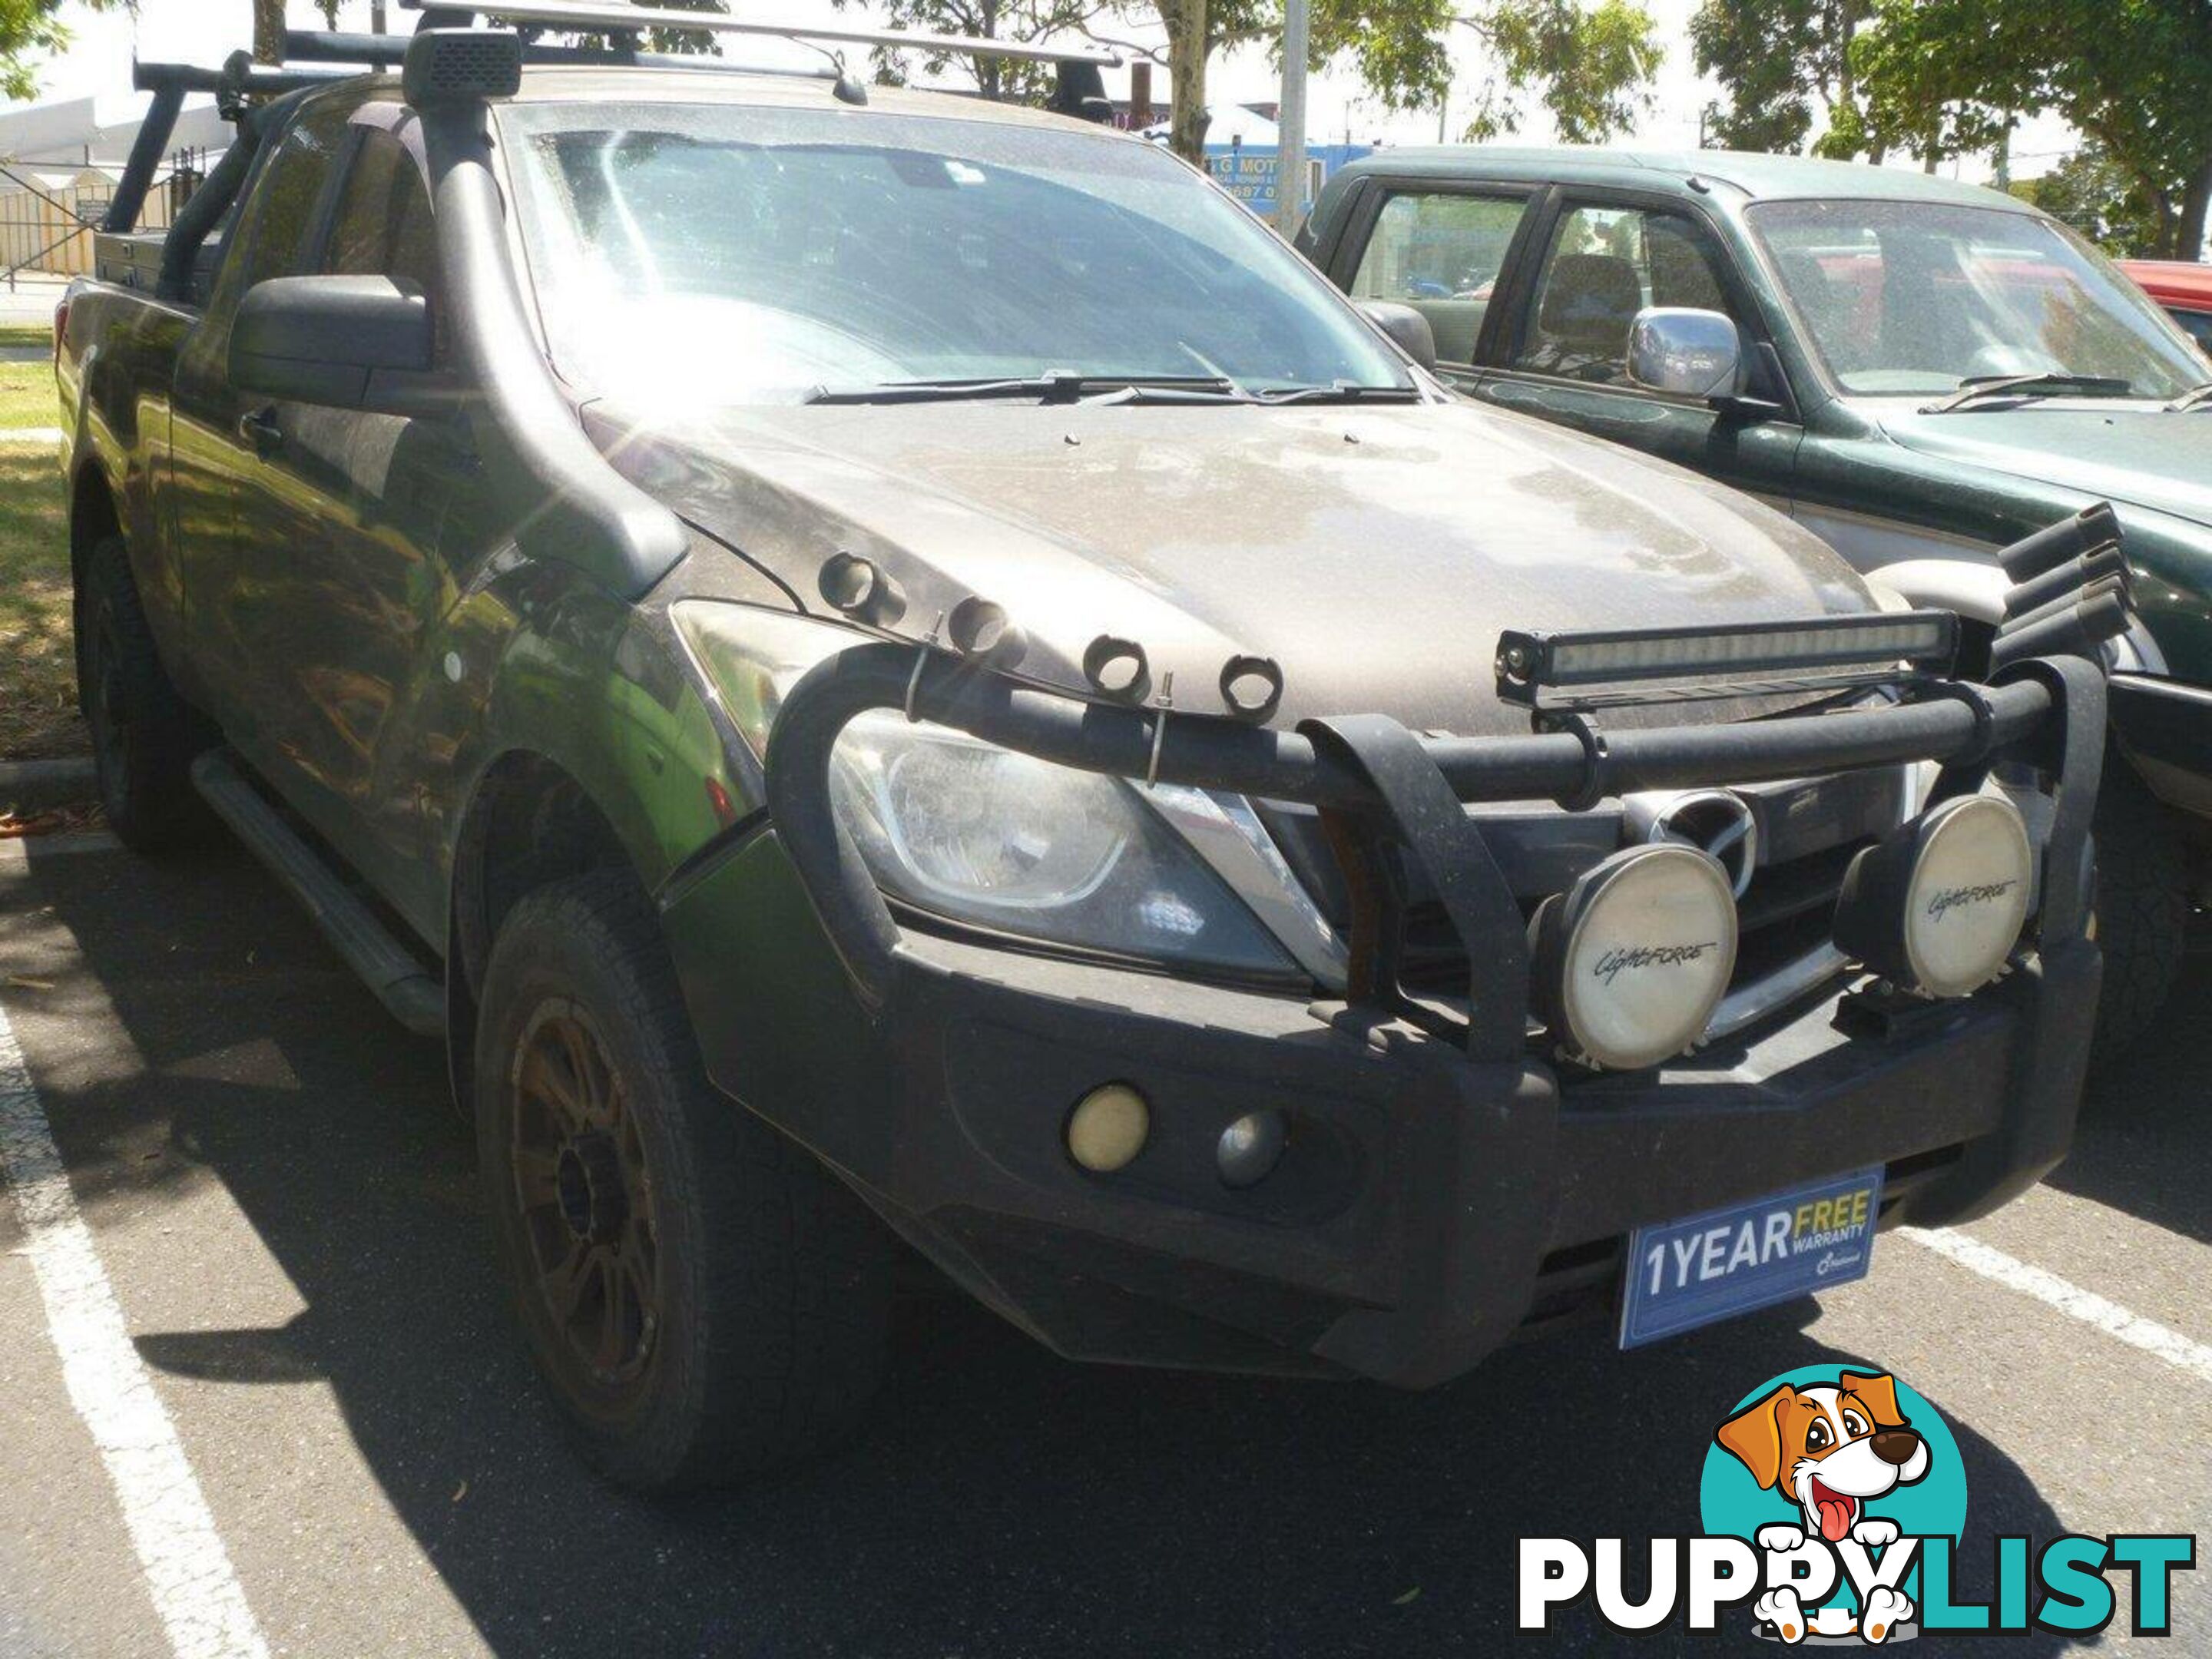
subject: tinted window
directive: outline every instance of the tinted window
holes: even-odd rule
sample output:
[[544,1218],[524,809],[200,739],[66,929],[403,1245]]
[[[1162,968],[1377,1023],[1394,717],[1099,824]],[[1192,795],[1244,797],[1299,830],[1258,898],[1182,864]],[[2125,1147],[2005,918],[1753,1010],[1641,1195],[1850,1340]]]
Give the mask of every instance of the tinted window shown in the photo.
[[1525,200],[1450,193],[1406,191],[1392,194],[1379,212],[1351,285],[1354,298],[1409,304],[1427,316],[1443,362],[1470,364],[1494,286],[1526,208]]
[[1538,276],[1535,296],[1514,367],[1591,383],[1627,386],[1628,340],[1636,313],[1648,307],[1686,307],[1728,313],[1747,335],[1751,331],[1729,301],[1717,254],[1704,230],[1685,216],[1638,209],[1586,206],[1565,213],[1556,227]]
[[2212,313],[2192,312],[2175,310],[2171,313],[2174,319],[2209,356],[2212,356]]
[[319,104],[310,107],[291,123],[263,168],[252,198],[243,246],[226,264],[247,284],[300,271],[317,210],[350,112],[350,106]]
[[380,130],[365,129],[343,184],[320,267],[325,273],[388,276],[427,295],[443,346],[441,282],[430,205],[421,173],[412,156],[394,137]]

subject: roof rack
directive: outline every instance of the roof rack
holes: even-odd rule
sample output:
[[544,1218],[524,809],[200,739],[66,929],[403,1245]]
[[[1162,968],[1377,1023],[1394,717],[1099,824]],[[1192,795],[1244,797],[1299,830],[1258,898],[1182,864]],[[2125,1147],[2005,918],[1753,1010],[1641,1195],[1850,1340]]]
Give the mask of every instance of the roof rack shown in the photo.
[[927,32],[874,29],[769,19],[742,19],[725,14],[623,4],[583,4],[567,0],[520,0],[481,4],[455,4],[450,0],[398,0],[401,8],[422,13],[417,28],[469,24],[478,18],[515,25],[599,32],[631,32],[654,28],[762,36],[950,54],[961,53],[1034,62],[1118,67],[1124,60],[1113,49],[1093,43],[1058,46]]
[[[1058,84],[1047,106],[1061,113],[1098,121],[1111,118],[1099,70],[1124,61],[1113,49],[1092,43],[1054,46],[927,32],[839,27],[635,5],[574,3],[572,0],[490,0],[489,4],[453,3],[453,0],[398,0],[402,8],[419,13],[415,37],[437,30],[469,28],[481,17],[530,30],[553,28],[608,34],[613,44],[598,48],[543,45],[525,37],[520,51],[523,64],[672,68],[836,81],[846,102],[866,102],[865,93],[838,68],[821,69],[743,64],[724,58],[647,52],[635,44],[641,31],[658,28],[783,39],[817,46],[854,45],[942,55],[963,54],[1054,64]],[[289,29],[283,36],[284,67],[258,64],[243,51],[233,53],[219,70],[180,64],[136,64],[134,86],[155,95],[100,228],[107,233],[133,230],[187,92],[212,92],[225,118],[235,120],[256,100],[348,78],[363,69],[399,68],[405,60],[411,37]]]
[[[659,52],[615,46],[601,48],[551,46],[526,41],[521,58],[526,66],[635,67],[708,70],[823,81],[835,81],[838,71],[828,66],[794,66],[744,62],[726,58]],[[286,63],[346,64],[376,68],[398,68],[404,64],[411,36],[289,29],[283,37]]]

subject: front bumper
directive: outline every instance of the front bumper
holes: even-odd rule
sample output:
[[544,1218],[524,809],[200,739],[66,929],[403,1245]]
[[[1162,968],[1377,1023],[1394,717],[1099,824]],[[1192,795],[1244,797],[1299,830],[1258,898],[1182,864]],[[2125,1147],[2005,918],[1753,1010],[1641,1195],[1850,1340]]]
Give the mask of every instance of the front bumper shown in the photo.
[[[1610,1302],[1627,1231],[1875,1164],[1889,1171],[1884,1220],[1954,1221],[2014,1195],[2064,1155],[2080,1092],[2100,964],[2085,931],[2087,834],[2106,738],[2102,675],[2080,657],[2027,662],[1988,688],[1939,683],[1899,707],[1729,726],[1628,730],[1612,738],[1419,738],[1377,716],[1311,723],[1291,734],[1074,699],[907,646],[859,645],[812,669],[784,703],[768,754],[769,813],[698,860],[663,900],[668,935],[712,1078],[831,1165],[891,1224],[980,1297],[1065,1353],[1131,1363],[1360,1375],[1414,1387],[1453,1377],[1527,1325]],[[1942,763],[1936,795],[1975,787],[2000,759],[2054,780],[2037,938],[2010,975],[1970,999],[1839,1024],[1845,998],[1822,996],[1699,1054],[1644,1073],[1565,1080],[1528,1046],[1530,971],[1522,916],[1462,802],[1550,795],[1569,806],[1633,789],[1742,783],[1921,759]],[[911,713],[1061,763],[1308,803],[1322,811],[1355,902],[1346,1003],[1331,1006],[908,933],[891,916],[830,805],[830,748],[854,714],[903,702]],[[1408,995],[1397,979],[1407,866],[1440,897],[1473,977],[1456,1008]],[[1133,1164],[1108,1176],[1079,1170],[1064,1152],[1067,1113],[1105,1082],[1133,1084],[1152,1103],[1152,1135]],[[1260,1109],[1289,1115],[1288,1150],[1273,1174],[1241,1190],[1218,1178],[1214,1148],[1229,1123]]]
[[[1887,1166],[1883,1221],[1937,1224],[1976,1215],[2026,1189],[2066,1152],[2090,1036],[2100,962],[2086,941],[2050,950],[1986,991],[1882,1035],[1839,1030],[1832,994],[1745,1039],[1647,1073],[1571,1081],[1534,1059],[1482,1063],[1443,1037],[1348,1009],[926,939],[902,950],[885,1001],[871,1013],[849,992],[778,842],[761,836],[669,911],[669,933],[714,1079],[834,1165],[896,1229],[980,1298],[1063,1354],[1097,1360],[1291,1374],[1353,1374],[1411,1387],[1444,1382],[1522,1331],[1613,1307],[1628,1231],[1856,1167]],[[1152,1135],[1134,1164],[1110,1176],[1079,1170],[1063,1151],[1066,1113],[1086,1091],[1109,1080],[1134,1084],[1152,1105]],[[1290,1116],[1289,1149],[1273,1175],[1241,1191],[1219,1181],[1213,1148],[1229,1122],[1262,1108]],[[779,939],[775,955],[732,947],[748,936]]]

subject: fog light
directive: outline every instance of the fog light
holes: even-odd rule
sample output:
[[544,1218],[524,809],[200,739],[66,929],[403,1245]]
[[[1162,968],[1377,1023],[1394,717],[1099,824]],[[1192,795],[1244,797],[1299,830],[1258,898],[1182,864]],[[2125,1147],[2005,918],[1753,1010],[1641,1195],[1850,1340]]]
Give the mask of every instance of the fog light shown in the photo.
[[1569,1048],[1604,1067],[1628,1070],[1650,1066],[1686,1049],[1707,1025],[1733,972],[1737,945],[1737,920],[1729,878],[1715,859],[1698,848],[1666,843],[1623,850],[1584,874],[1567,894],[1547,899],[1532,923],[1533,989],[1547,1026]]
[[1270,1175],[1279,1161],[1287,1141],[1288,1126],[1282,1113],[1269,1109],[1249,1114],[1236,1120],[1224,1130],[1217,1144],[1217,1164],[1221,1178],[1227,1186],[1237,1188],[1248,1188]]
[[1109,1173],[1123,1169],[1141,1152],[1149,1133],[1149,1107],[1144,1097],[1135,1088],[1122,1083],[1109,1083],[1093,1090],[1080,1100],[1068,1118],[1065,1136],[1070,1155],[1079,1166],[1096,1173]]
[[2008,799],[1978,793],[1949,799],[1854,859],[1838,902],[1835,933],[1838,947],[1866,967],[1907,986],[1942,997],[1963,996],[1994,978],[2003,967],[2027,920],[2034,875],[2033,848],[2020,812]]

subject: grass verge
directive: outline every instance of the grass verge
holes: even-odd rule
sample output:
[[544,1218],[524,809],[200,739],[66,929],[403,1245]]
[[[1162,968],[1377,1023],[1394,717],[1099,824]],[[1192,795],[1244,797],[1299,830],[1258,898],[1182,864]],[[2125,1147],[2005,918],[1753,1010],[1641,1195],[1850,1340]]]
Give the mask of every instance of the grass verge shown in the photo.
[[0,362],[0,428],[55,427],[60,421],[58,393],[52,365],[45,362]]
[[86,752],[89,742],[75,707],[70,587],[63,489],[49,445],[0,445],[0,759],[46,758]]
[[31,323],[15,322],[0,322],[0,346],[40,346],[51,349],[53,338],[53,331],[51,324],[42,321]]

